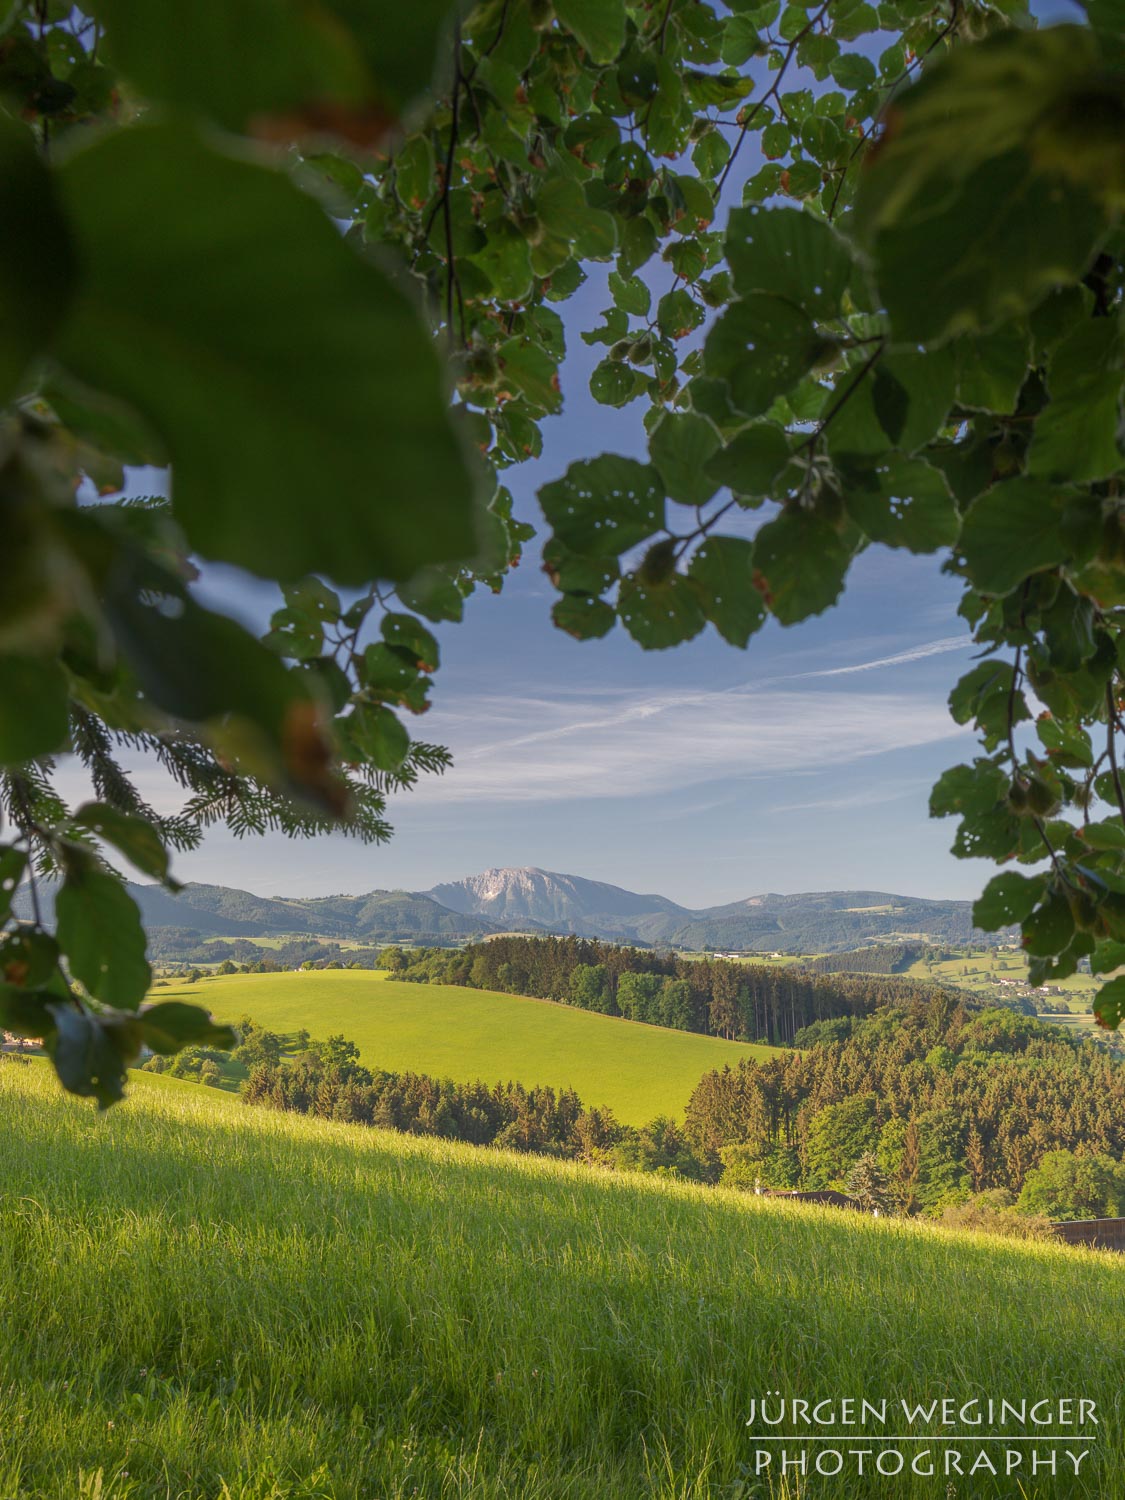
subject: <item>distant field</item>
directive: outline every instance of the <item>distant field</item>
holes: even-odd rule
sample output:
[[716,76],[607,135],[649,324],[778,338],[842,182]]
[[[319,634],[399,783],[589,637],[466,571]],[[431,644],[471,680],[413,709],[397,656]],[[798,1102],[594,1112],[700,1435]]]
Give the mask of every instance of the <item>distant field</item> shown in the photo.
[[[0,1190],[0,1390],[0,1493],[4,1500],[783,1500],[939,1500],[952,1493],[977,1500],[1112,1500],[1125,1469],[1125,1441],[1116,1412],[1125,1375],[1125,1259],[1110,1254],[1002,1241],[703,1188],[247,1108],[213,1091],[141,1076],[106,1116],[62,1094],[47,1068],[0,1064],[0,1131],[6,1147]],[[802,1482],[753,1480],[750,1405],[766,1396],[906,1400],[1083,1397],[1097,1401],[1103,1422],[1078,1479],[1060,1474],[957,1481],[902,1475]],[[941,1455],[943,1435],[921,1422],[927,1449]]]
[[548,1002],[453,986],[410,984],[389,979],[377,971],[327,970],[312,972],[224,976],[160,987],[153,998],[188,998],[207,1005],[219,1019],[234,1022],[244,1014],[274,1030],[289,1034],[303,1027],[319,1039],[338,1032],[357,1043],[364,1064],[395,1071],[412,1070],[462,1081],[509,1081],[573,1088],[587,1105],[609,1106],[624,1123],[641,1124],[661,1113],[680,1117],[702,1073],[746,1057],[768,1057],[773,1049],[639,1024]]
[[[951,959],[926,965],[921,959],[906,971],[909,978],[930,979],[959,988],[972,990],[987,994],[1002,994],[1004,987],[995,981],[1014,980],[1022,987],[1028,983],[1028,961],[1022,953],[1015,950],[975,949]],[[1100,986],[1100,982],[1087,973],[1078,973],[1065,979],[1051,982],[1052,995],[1048,997],[1032,997],[1089,1002]],[[1056,988],[1062,992],[1058,997],[1054,993]],[[1080,1009],[1088,1009],[1088,1004],[1082,1004]]]

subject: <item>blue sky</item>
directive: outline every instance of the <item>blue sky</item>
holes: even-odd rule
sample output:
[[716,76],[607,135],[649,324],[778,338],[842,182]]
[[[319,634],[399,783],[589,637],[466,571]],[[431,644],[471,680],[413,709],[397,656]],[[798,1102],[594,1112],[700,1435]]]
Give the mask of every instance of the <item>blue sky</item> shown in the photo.
[[[199,851],[176,860],[178,877],[245,887],[264,894],[306,894],[386,888],[420,889],[492,866],[533,865],[665,894],[687,905],[708,905],[760,892],[862,887],[938,897],[974,895],[987,877],[983,865],[968,866],[947,854],[954,827],[927,817],[928,788],[945,767],[972,753],[972,739],[947,717],[948,689],[971,660],[968,632],[955,613],[960,590],[935,561],[873,547],[855,563],[839,607],[787,631],[770,622],[741,653],[711,632],[670,652],[643,653],[619,627],[603,641],[579,643],[553,628],[548,614],[555,595],[539,567],[540,535],[498,598],[482,591],[469,601],[463,624],[440,627],[443,656],[430,713],[410,724],[418,736],[449,745],[455,768],[392,802],[393,842],[372,849],[338,835],[297,843],[277,836],[240,840],[214,830]],[[570,338],[564,414],[548,423],[543,457],[508,474],[521,516],[538,524],[535,490],[575,458],[605,451],[644,452],[641,403],[618,412],[598,406],[587,393],[587,375],[600,353]],[[205,591],[211,602],[260,625],[272,596],[258,583],[227,569],[210,569]],[[603,298],[598,287],[586,287],[567,321],[590,327]],[[151,793],[166,800],[152,772]]]
[[[973,739],[948,719],[947,692],[972,659],[968,631],[955,613],[960,591],[936,561],[873,547],[855,562],[841,604],[820,618],[786,630],[771,622],[740,653],[711,631],[671,652],[643,653],[619,627],[601,642],[576,643],[550,624],[553,591],[539,569],[540,535],[498,598],[483,592],[469,601],[464,624],[440,628],[443,656],[431,712],[410,726],[420,737],[449,745],[455,768],[391,803],[395,839],[374,849],[336,835],[309,841],[234,838],[222,829],[209,833],[200,850],[176,860],[177,877],[244,887],[265,894],[312,894],[388,888],[419,890],[493,866],[535,865],[663,894],[694,907],[764,892],[862,888],[933,897],[973,897],[989,877],[986,862],[956,861],[948,852],[955,826],[927,817],[928,790],[943,769],[973,754]],[[618,412],[596,405],[587,393],[587,375],[603,351],[586,347],[576,335],[605,305],[603,268],[570,305],[564,413],[547,423],[544,455],[507,476],[522,517],[539,524],[534,491],[577,458],[605,451],[643,453],[642,402]],[[260,583],[225,569],[209,570],[205,592],[219,606],[260,625],[270,597]],[[169,790],[142,768],[146,791],[167,804]],[[749,176],[759,165],[747,149],[736,176]]]

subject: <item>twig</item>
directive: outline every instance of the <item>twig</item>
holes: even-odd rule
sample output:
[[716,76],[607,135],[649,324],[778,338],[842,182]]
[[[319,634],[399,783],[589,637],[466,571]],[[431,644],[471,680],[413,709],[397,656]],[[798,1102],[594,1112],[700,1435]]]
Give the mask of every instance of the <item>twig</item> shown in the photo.
[[[455,286],[460,297],[460,289],[457,281],[453,242],[453,233],[451,203],[451,187],[454,155],[458,144],[460,91],[462,83],[461,65],[461,28],[458,20],[454,30],[454,76],[452,93],[450,135],[446,159],[441,204],[445,231],[447,271],[446,306],[446,319],[451,345],[454,339],[453,322],[454,290]],[[464,314],[463,302],[461,306],[462,324],[462,341],[464,342]]]
[[769,89],[751,109],[742,122],[740,132],[716,185],[716,198],[717,202],[746,135],[754,120],[771,98],[779,101],[778,91],[800,43],[824,17],[830,7],[831,0],[827,0],[789,44],[776,75]]

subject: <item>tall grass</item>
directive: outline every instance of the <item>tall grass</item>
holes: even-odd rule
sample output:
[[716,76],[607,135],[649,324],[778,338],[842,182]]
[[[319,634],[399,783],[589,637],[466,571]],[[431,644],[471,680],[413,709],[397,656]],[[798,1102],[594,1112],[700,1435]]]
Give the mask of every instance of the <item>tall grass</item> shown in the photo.
[[[695,1500],[759,1496],[1112,1496],[1125,1492],[1121,1399],[1125,1362],[1125,1264],[1107,1255],[1000,1241],[750,1199],[728,1193],[257,1111],[206,1090],[145,1078],[104,1118],[61,1095],[46,1068],[0,1067],[0,1298],[0,1496],[184,1500],[460,1500]],[[906,1479],[755,1480],[745,1423],[750,1401],[771,1390],[798,1397],[1087,1396],[1100,1402],[1101,1441],[1081,1480],[1027,1481]]]

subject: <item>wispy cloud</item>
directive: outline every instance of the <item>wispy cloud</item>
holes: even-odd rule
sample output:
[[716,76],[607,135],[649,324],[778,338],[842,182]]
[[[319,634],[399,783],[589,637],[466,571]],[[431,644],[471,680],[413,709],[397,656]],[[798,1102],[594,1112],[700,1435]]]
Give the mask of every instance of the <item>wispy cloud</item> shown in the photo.
[[850,665],[796,674],[803,678],[840,676],[911,663],[930,657],[955,651],[966,651],[975,644],[967,635],[943,638],[913,647],[895,654]]
[[[850,665],[787,674],[716,689],[671,689],[657,693],[592,685],[584,694],[564,684],[530,696],[515,692],[441,701],[422,726],[424,737],[449,745],[454,757],[453,769],[440,778],[423,778],[409,799],[412,804],[555,804],[576,799],[611,799],[660,795],[712,784],[712,789],[693,799],[694,811],[717,807],[713,783],[814,774],[826,767],[950,740],[967,733],[952,722],[941,698],[913,687],[905,691],[860,691],[850,686],[814,686],[812,682],[898,666],[972,646],[966,637],[946,637]],[[183,795],[150,760],[129,755],[142,794],[163,812],[181,805]],[[915,790],[898,781],[893,788],[880,785],[845,798],[790,804],[786,810],[873,805]],[[62,770],[63,791],[76,798],[89,795],[86,776],[72,763]]]
[[776,814],[810,810],[841,811],[872,806],[880,806],[890,802],[916,796],[920,790],[929,788],[932,784],[932,778],[922,778],[889,785],[881,781],[876,785],[841,795],[782,804],[772,804],[769,811]]
[[555,802],[573,799],[649,796],[732,778],[745,779],[813,771],[823,767],[951,739],[965,732],[951,721],[943,704],[916,693],[864,693],[810,689],[792,690],[746,687],[736,690],[668,692],[657,696],[624,693],[612,709],[602,701],[580,703],[537,697],[516,702],[507,697],[475,700],[472,716],[436,713],[426,728],[451,746],[455,764],[439,785],[425,784],[412,798],[493,802]]

